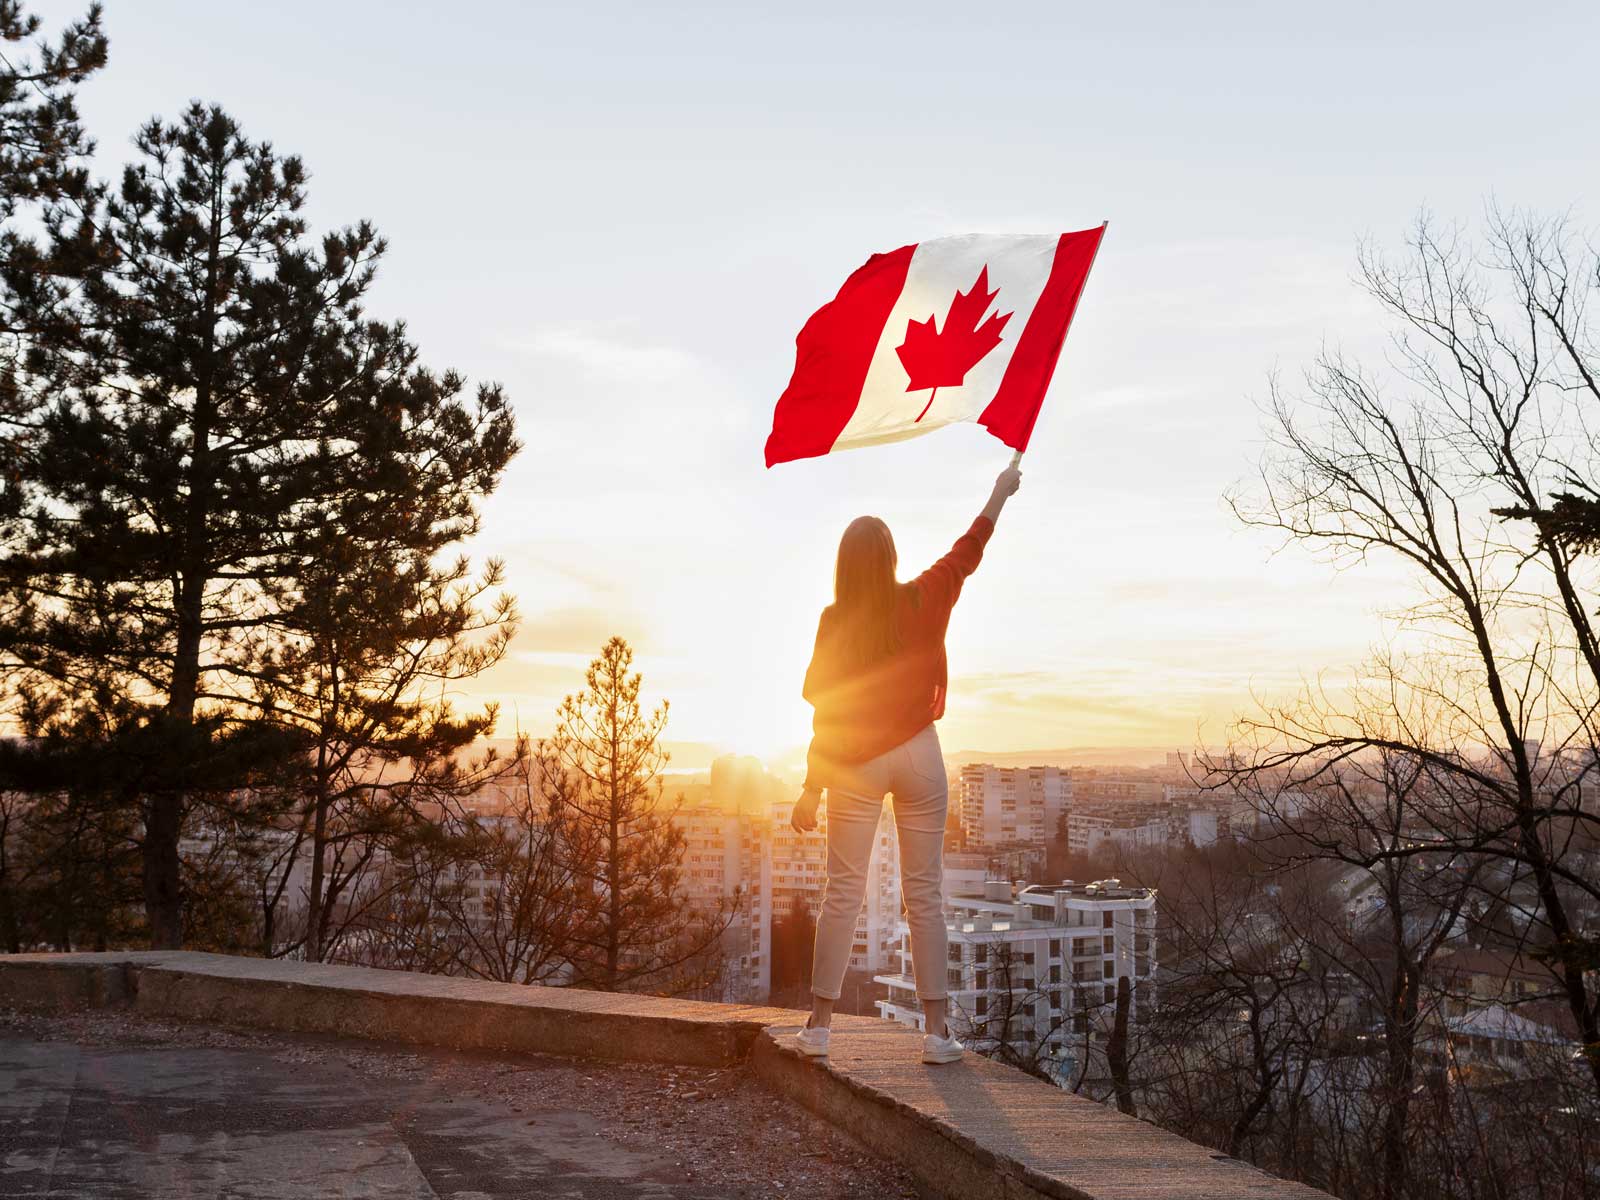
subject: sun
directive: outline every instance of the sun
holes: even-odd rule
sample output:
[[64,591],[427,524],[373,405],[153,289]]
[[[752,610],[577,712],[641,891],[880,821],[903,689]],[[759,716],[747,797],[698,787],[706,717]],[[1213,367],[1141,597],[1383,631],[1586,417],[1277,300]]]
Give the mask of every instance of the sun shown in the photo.
[[703,742],[719,753],[754,756],[773,769],[803,760],[810,729],[810,708],[797,698],[791,703],[784,694],[765,695],[760,687],[750,687],[731,697],[725,690],[684,692],[674,696],[669,736],[672,740]]

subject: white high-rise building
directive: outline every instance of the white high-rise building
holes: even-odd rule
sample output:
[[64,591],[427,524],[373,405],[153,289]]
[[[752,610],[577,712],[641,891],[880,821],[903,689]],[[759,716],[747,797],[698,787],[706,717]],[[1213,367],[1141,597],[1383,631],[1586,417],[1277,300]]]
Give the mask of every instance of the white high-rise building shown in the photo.
[[960,820],[969,847],[994,847],[1024,844],[1041,846],[1056,837],[1062,814],[1070,807],[1073,795],[1072,778],[1067,770],[1051,766],[1012,768],[970,763],[962,768],[960,779]]
[[[948,960],[939,966],[945,971],[950,1000],[949,1023],[956,1035],[980,1050],[1003,1037],[1036,1054],[1042,1063],[1078,1044],[1093,1031],[1105,1029],[1121,977],[1131,980],[1130,1017],[1154,1000],[1156,950],[1154,889],[1123,887],[1118,880],[1027,887],[1014,894],[1011,883],[991,880],[983,897],[952,897],[947,908]],[[889,998],[877,1004],[883,1016],[920,1029],[924,1019],[915,991],[909,932],[901,923],[901,970],[876,979],[889,988]]]

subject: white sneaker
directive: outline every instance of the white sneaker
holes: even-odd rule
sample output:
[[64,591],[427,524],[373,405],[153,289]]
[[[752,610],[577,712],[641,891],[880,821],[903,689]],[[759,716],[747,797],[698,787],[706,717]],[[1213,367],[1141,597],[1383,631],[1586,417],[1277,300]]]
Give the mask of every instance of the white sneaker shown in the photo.
[[[924,1037],[921,1061],[925,1063],[934,1064],[942,1064],[956,1062],[963,1056],[965,1046],[953,1037],[928,1034]],[[946,1027],[946,1036],[950,1032]]]
[[795,1046],[804,1054],[810,1056],[827,1056],[830,1030],[824,1027],[816,1028],[808,1024],[795,1035]]

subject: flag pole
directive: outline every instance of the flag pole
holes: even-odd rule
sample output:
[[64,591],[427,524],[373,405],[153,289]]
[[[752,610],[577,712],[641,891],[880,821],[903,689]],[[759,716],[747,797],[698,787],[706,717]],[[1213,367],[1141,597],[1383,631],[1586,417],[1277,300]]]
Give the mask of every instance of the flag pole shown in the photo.
[[1014,469],[1019,467],[1023,452],[1021,449],[1015,451],[1010,463],[1010,468]]

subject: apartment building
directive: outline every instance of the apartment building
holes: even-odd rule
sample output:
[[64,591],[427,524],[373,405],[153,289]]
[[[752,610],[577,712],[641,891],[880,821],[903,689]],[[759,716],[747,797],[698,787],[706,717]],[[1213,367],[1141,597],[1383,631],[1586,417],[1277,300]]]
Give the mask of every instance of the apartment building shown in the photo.
[[1101,815],[1074,811],[1067,817],[1068,849],[1076,853],[1092,853],[1111,847],[1125,852],[1166,846],[1170,840],[1169,814],[1163,810],[1138,814]]
[[961,769],[959,788],[959,810],[962,829],[969,847],[997,847],[1022,844],[1041,845],[1057,836],[1060,819],[1073,802],[1073,779],[1066,769],[1049,766],[1011,768],[985,764],[968,764]]
[[[1131,1017],[1153,1002],[1156,949],[1154,889],[1123,887],[1118,879],[1094,882],[1015,887],[1007,881],[989,881],[981,897],[952,897],[947,911],[948,959],[943,965],[950,998],[949,1022],[957,1035],[979,1050],[1003,1036],[1046,1061],[1104,1026],[1122,977],[1132,983]],[[890,993],[878,1006],[882,1016],[922,1029],[922,1012],[915,991],[909,932],[900,924],[900,970],[876,978]]]
[[764,1003],[771,987],[771,822],[711,803],[680,810],[674,819],[684,835],[683,886],[688,903],[706,912],[732,916],[723,938],[726,967],[722,1000]]
[[984,894],[986,881],[990,878],[989,857],[983,853],[946,851],[943,858],[943,902],[947,907],[956,896],[980,896]]
[[1166,786],[1160,779],[1142,774],[1137,775],[1103,772],[1090,767],[1076,772],[1073,777],[1072,796],[1074,810],[1095,811],[1159,803],[1164,799]]

